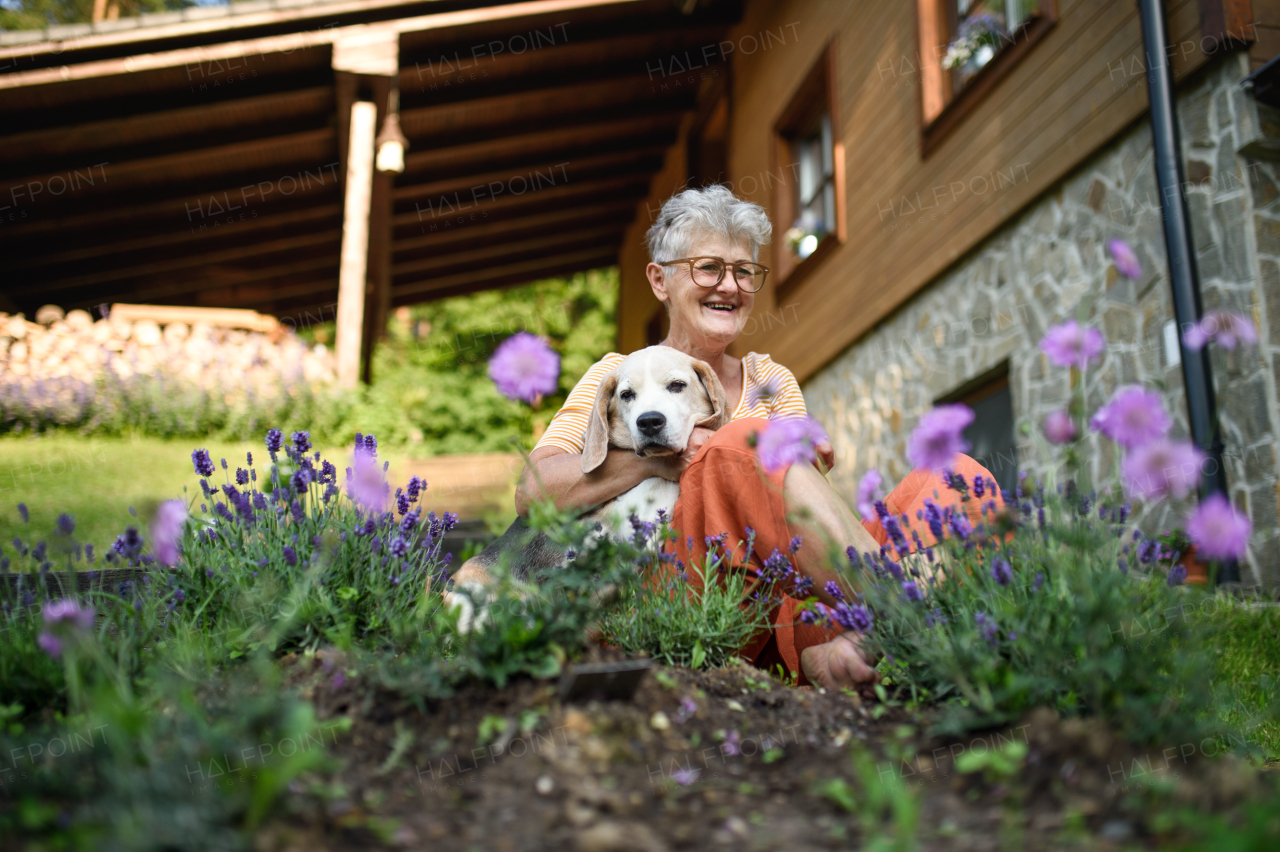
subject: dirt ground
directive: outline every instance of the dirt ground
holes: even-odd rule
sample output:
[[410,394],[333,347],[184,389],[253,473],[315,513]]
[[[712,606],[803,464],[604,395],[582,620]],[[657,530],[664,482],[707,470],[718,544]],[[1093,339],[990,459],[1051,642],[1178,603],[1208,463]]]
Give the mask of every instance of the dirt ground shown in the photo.
[[[1232,761],[1202,759],[1216,744],[1180,744],[1143,753],[1116,739],[1101,723],[1060,719],[1045,709],[1004,730],[973,733],[961,740],[925,739],[904,711],[867,696],[791,688],[748,666],[705,672],[657,668],[646,674],[633,700],[561,704],[555,682],[521,681],[501,690],[471,688],[422,712],[399,698],[378,694],[358,677],[335,676],[332,660],[293,660],[292,677],[324,718],[350,716],[354,724],[330,747],[341,766],[335,783],[320,791],[303,781],[294,782],[283,806],[256,839],[259,852],[400,848],[445,848],[463,850],[638,850],[733,848],[768,850],[847,849],[894,836],[893,808],[876,800],[919,801],[918,849],[1158,848],[1169,837],[1154,833],[1149,803],[1152,783],[1170,788],[1175,802],[1218,810],[1240,799],[1250,783],[1248,772]],[[1015,754],[1023,747],[1025,756],[1016,774],[1005,774],[987,755]],[[965,752],[982,757],[986,767],[975,772],[964,763]],[[861,775],[850,756],[871,749]]]

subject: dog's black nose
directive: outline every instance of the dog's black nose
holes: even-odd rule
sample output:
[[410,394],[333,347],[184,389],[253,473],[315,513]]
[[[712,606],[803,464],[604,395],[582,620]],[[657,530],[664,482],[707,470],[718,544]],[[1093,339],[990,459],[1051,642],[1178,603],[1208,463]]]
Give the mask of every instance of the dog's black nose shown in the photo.
[[636,424],[643,435],[650,437],[656,436],[662,430],[666,423],[666,417],[660,413],[651,411],[642,414],[637,417]]

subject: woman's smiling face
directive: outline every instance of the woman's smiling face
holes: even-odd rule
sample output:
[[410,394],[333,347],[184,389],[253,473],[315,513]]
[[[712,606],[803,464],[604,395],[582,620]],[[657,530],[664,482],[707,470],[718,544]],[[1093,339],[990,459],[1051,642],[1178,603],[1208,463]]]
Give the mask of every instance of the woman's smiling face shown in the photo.
[[[667,304],[670,312],[671,338],[676,341],[687,339],[696,345],[720,348],[727,347],[742,331],[753,307],[755,294],[745,292],[739,288],[731,271],[727,270],[718,286],[708,288],[697,285],[691,278],[689,263],[662,266],[661,283],[653,280],[655,295]],[[754,261],[746,243],[732,244],[725,236],[707,237],[699,235],[692,242],[688,257],[715,257],[731,263]]]

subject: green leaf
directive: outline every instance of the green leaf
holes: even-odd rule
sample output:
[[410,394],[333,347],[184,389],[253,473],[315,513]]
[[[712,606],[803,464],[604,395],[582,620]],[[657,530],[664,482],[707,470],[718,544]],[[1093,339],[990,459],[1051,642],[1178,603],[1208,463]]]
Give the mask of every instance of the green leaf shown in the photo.
[[817,795],[827,799],[848,812],[853,814],[856,810],[857,804],[852,786],[842,778],[836,777],[819,785],[814,791]]
[[706,658],[706,653],[702,645],[701,638],[695,641],[692,651],[691,662],[691,668],[699,669]]

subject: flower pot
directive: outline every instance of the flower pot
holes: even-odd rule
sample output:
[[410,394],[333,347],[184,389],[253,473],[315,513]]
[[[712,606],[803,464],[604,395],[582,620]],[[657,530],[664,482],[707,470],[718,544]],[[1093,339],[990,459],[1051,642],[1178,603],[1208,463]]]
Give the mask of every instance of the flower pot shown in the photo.
[[1185,583],[1203,585],[1208,583],[1209,576],[1208,571],[1208,564],[1198,558],[1198,545],[1192,544],[1179,560],[1179,564],[1185,568],[1187,573]]

